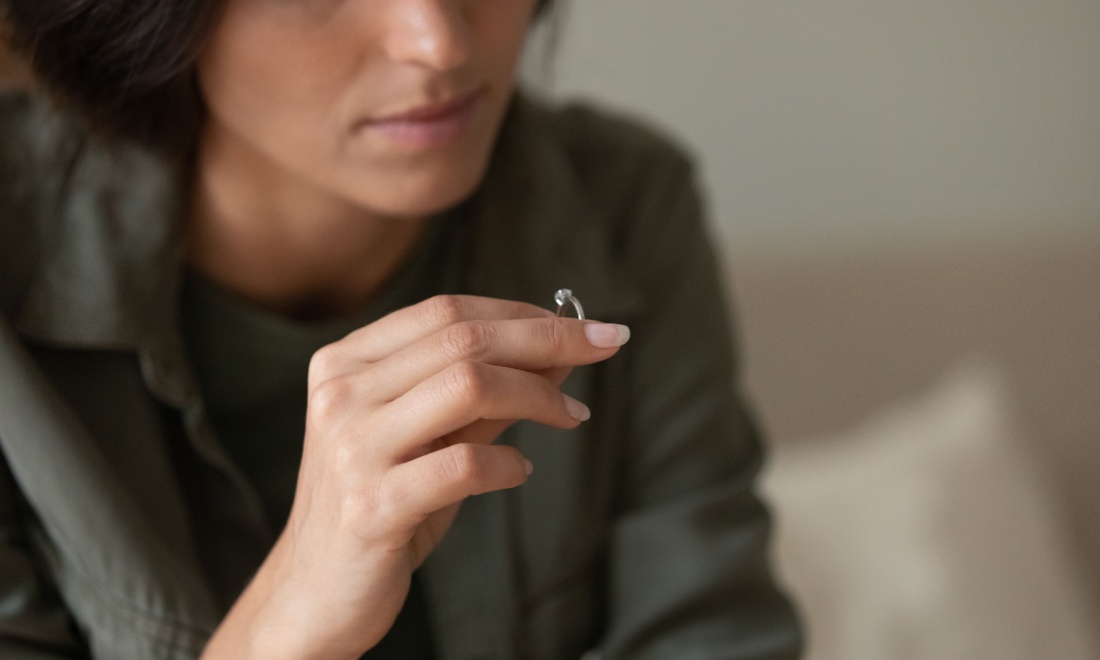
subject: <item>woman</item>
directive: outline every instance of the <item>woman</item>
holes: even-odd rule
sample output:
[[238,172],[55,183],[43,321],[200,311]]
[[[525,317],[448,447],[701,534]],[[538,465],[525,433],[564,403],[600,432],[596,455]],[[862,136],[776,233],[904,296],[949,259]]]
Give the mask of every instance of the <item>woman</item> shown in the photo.
[[[13,38],[64,111],[22,94],[3,97],[0,280],[5,316],[0,328],[0,443],[4,448],[2,584],[4,657],[337,658],[575,657],[593,648],[606,657],[788,658],[797,655],[797,626],[766,565],[768,518],[751,487],[762,458],[753,427],[738,397],[712,252],[705,240],[688,163],[672,146],[641,128],[585,109],[549,110],[516,93],[513,72],[529,26],[545,8],[534,0],[211,0],[174,4],[151,0],[5,0]],[[598,323],[558,317],[544,308],[557,287],[570,285]]]

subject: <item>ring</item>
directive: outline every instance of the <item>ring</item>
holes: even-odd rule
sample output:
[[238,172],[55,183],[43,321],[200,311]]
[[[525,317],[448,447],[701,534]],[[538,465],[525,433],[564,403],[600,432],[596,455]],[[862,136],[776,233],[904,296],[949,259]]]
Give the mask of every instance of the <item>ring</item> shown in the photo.
[[575,297],[570,289],[563,288],[558,290],[554,295],[554,299],[558,307],[556,313],[559,317],[564,316],[565,309],[567,303],[572,305],[576,312],[578,320],[584,320],[585,316],[583,308],[579,300]]

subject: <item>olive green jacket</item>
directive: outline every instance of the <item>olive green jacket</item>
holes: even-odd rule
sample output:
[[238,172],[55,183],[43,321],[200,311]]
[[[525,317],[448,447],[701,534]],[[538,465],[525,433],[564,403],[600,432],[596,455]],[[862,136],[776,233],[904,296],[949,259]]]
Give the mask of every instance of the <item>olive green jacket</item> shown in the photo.
[[[591,405],[594,417],[578,430],[566,432],[520,422],[503,435],[539,467],[523,488],[471,498],[421,573],[440,659],[576,658],[588,650],[603,658],[795,658],[801,643],[797,621],[768,568],[769,514],[753,492],[763,453],[735,380],[736,367],[713,251],[708,243],[689,163],[676,149],[647,130],[582,108],[550,110],[520,96],[509,114],[486,181],[467,207],[462,292],[549,305],[555,289],[570,286],[593,318],[630,324],[634,339],[613,360],[576,370],[564,390]],[[136,148],[102,143],[41,102],[10,92],[0,96],[0,441],[5,461],[0,462],[0,658],[195,658],[274,540],[255,493],[214,436],[180,337],[181,188],[160,161]]]

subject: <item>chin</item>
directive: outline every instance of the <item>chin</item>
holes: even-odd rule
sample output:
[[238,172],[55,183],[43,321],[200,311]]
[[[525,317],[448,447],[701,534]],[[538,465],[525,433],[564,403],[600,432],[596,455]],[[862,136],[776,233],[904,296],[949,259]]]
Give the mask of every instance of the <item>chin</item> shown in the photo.
[[472,165],[466,160],[463,167],[441,168],[437,171],[421,172],[373,178],[369,186],[355,185],[351,197],[360,205],[385,215],[402,218],[421,218],[451,209],[469,198],[478,188],[483,180],[486,168],[486,159],[478,159],[483,161]]

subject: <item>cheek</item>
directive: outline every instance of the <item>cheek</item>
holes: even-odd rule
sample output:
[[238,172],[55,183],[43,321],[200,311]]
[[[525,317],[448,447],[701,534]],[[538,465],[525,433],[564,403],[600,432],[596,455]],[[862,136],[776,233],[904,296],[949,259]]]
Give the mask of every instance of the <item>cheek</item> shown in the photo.
[[488,66],[501,74],[513,72],[530,27],[536,4],[536,0],[483,0],[474,3],[477,7],[474,30],[478,34],[479,47]]
[[198,65],[199,84],[212,119],[253,140],[265,150],[278,149],[280,142],[301,143],[315,141],[332,118],[331,109],[354,65],[354,59],[333,45],[337,42],[321,29],[303,30],[299,21],[293,24],[281,15],[244,9],[233,10],[234,2],[203,52]]

